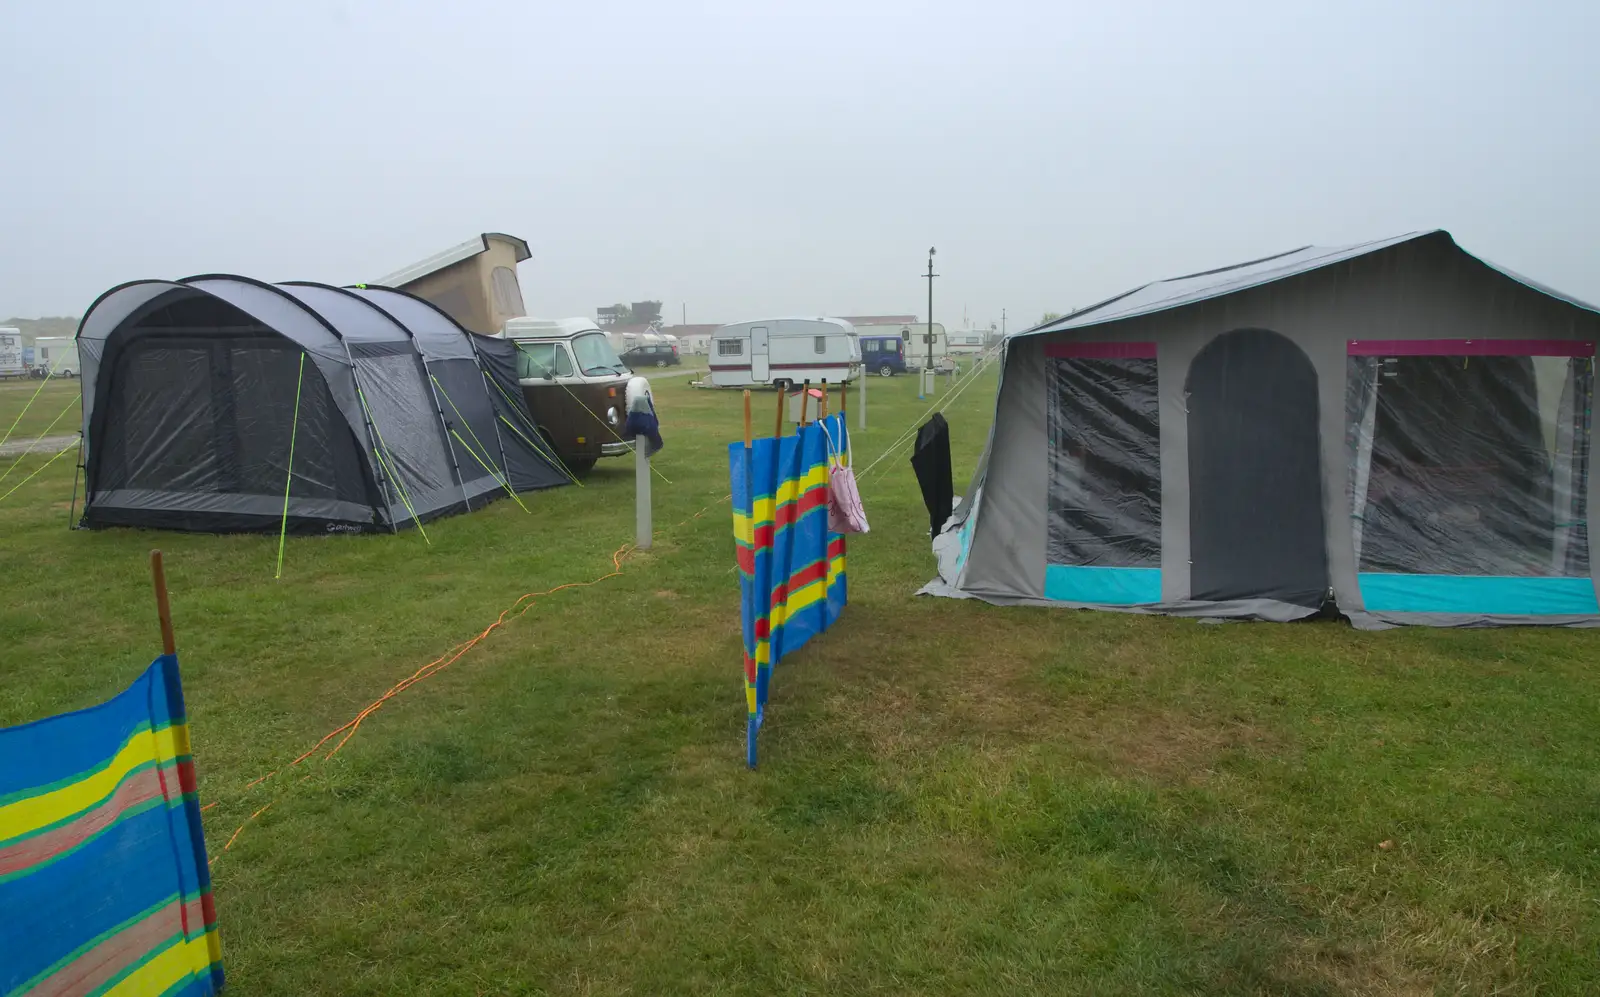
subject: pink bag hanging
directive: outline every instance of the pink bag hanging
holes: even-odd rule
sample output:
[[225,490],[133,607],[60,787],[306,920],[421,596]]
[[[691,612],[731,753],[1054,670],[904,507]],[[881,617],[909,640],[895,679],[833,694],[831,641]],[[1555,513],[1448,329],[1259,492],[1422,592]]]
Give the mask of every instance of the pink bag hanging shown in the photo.
[[[853,471],[849,466],[848,453],[835,445],[828,427],[828,421],[823,419],[820,423],[828,441],[829,465],[829,495],[828,506],[829,528],[834,533],[868,533],[869,528]],[[840,428],[848,448],[848,436],[841,419]]]

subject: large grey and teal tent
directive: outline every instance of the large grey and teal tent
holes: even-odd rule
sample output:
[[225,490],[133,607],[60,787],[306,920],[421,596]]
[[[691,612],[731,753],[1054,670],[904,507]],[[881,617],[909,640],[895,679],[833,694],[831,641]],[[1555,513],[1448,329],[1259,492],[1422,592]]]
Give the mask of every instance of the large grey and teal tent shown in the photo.
[[399,291],[372,287],[342,288],[310,283],[269,284],[237,276],[207,275],[176,281],[140,281],[113,288],[94,302],[80,325],[86,501],[82,524],[91,527],[124,525],[216,532],[290,529],[299,532],[389,531],[480,506],[510,492],[555,486],[569,478],[544,447],[516,384],[514,344],[468,333],[432,305]]
[[1598,626],[1590,460],[1598,309],[1467,254],[1442,230],[1340,248],[1310,248],[1151,284],[1007,339],[995,419],[984,457],[963,499],[935,541],[941,575],[924,592],[986,601],[1286,621],[1335,606],[1358,626],[1514,624]]

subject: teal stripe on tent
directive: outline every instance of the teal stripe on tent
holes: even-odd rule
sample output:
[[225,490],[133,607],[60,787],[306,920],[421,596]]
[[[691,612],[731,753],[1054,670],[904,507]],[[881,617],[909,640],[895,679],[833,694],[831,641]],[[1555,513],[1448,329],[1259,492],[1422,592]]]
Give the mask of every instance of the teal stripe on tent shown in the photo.
[[1420,612],[1485,615],[1600,615],[1594,584],[1589,578],[1494,576],[1466,576],[1380,573],[1359,573],[1358,580],[1364,605],[1369,612]]
[[1161,570],[1152,568],[1046,565],[1044,598],[1058,601],[1115,605],[1135,605],[1160,603],[1162,593]]

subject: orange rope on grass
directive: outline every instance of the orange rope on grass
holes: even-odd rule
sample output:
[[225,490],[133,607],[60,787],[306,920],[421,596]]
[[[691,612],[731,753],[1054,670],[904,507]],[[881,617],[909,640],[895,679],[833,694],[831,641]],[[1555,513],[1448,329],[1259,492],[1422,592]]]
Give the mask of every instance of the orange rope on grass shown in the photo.
[[[385,703],[419,682],[449,667],[497,629],[527,613],[540,599],[564,590],[590,587],[621,574],[623,561],[635,546],[631,543],[622,545],[613,555],[613,570],[592,580],[566,583],[541,592],[524,594],[498,616],[496,620],[477,635],[423,666],[362,709],[354,718],[323,736],[316,744],[293,760],[287,768],[298,766],[314,755],[329,741],[342,734],[342,738],[323,757],[324,762],[334,756],[357,732],[362,722],[382,707]],[[228,851],[246,827],[276,802],[276,798],[254,812],[237,827],[223,847],[223,851]],[[276,776],[282,769],[270,772],[251,781],[245,788],[249,789]],[[310,778],[309,773],[299,781]]]
[[[624,561],[636,547],[628,542],[612,554],[613,570],[589,581],[566,583],[541,592],[522,595],[509,607],[501,612],[495,621],[471,639],[455,646],[392,687],[380,697],[359,711],[354,718],[323,736],[316,744],[293,760],[286,768],[298,766],[314,755],[332,739],[344,735],[323,757],[323,761],[330,759],[355,735],[363,721],[379,710],[388,701],[416,684],[453,664],[497,629],[518,618],[532,608],[540,599],[568,589],[591,587],[621,574]],[[281,790],[276,797],[250,814],[232,833],[222,850],[228,851],[248,825],[269,809],[293,787]],[[670,529],[677,529],[701,518],[713,509],[731,500],[731,493],[710,504]],[[256,778],[243,787],[248,790],[278,775],[283,769],[277,769]],[[205,805],[202,810],[217,806],[217,800]],[[306,773],[296,784],[310,778],[311,773]]]
[[510,607],[502,612],[496,621],[470,640],[424,666],[363,709],[355,718],[328,734],[312,748],[295,760],[296,764],[313,754],[325,743],[343,731],[344,737],[324,756],[324,760],[331,758],[353,737],[364,720],[383,706],[387,701],[415,684],[453,664],[496,629],[524,614],[536,604],[537,600],[564,590],[593,586],[621,574],[621,562],[632,549],[633,544],[626,544],[613,554],[614,570],[591,581],[568,583],[541,592],[522,596]]

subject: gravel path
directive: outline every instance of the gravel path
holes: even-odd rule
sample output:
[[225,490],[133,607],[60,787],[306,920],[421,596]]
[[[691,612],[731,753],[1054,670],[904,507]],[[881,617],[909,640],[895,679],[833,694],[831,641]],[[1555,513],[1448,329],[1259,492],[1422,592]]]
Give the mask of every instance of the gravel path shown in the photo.
[[11,457],[18,456],[33,447],[31,453],[52,456],[77,440],[77,433],[44,437],[35,445],[32,437],[11,440],[0,446],[0,457]]

